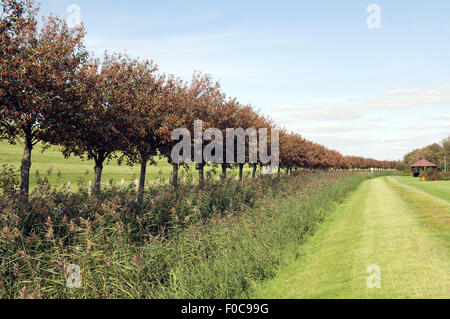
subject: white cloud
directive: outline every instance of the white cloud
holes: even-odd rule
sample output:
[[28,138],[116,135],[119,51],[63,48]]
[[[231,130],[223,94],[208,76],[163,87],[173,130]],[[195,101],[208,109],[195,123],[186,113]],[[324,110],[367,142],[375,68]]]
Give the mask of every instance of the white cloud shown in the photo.
[[[300,122],[304,120],[329,121],[343,121],[361,119],[369,112],[375,110],[404,109],[428,106],[441,106],[446,103],[450,103],[450,85],[443,85],[434,89],[413,88],[407,89],[396,89],[369,96],[362,98],[347,98],[348,105],[345,104],[322,107],[318,109],[314,106],[306,107],[295,107],[289,104],[281,105],[275,108],[275,112],[282,112],[285,114],[275,116],[274,119],[282,123],[289,123]],[[383,117],[375,116],[364,118],[366,122],[382,121]],[[432,119],[450,119],[450,114],[435,115]]]
[[369,122],[379,122],[385,120],[381,117],[375,116],[371,117],[368,117],[364,118],[364,121]]
[[438,105],[446,103],[450,103],[450,85],[444,85],[434,89],[424,89],[420,88],[404,89],[397,89],[378,94],[378,95],[366,97],[363,101],[365,109],[397,109]]
[[[372,125],[333,125],[317,126],[313,126],[296,128],[293,130],[297,132],[310,133],[321,133],[332,134],[338,132],[345,132],[366,131],[370,130],[385,129],[389,127],[382,125],[370,124]],[[337,137],[335,134],[333,136]]]
[[288,111],[294,111],[297,109],[291,105],[284,104],[284,105],[277,106],[275,109],[275,111],[283,111],[281,112]]
[[323,107],[318,110],[304,111],[306,110],[301,111],[289,105],[283,105],[276,108],[276,111],[286,112],[291,111],[286,115],[275,117],[275,119],[283,123],[291,123],[304,120],[329,121],[354,120],[362,118],[364,114],[363,110],[359,107],[347,106],[339,106]]
[[438,114],[436,115],[431,116],[428,118],[432,120],[439,121],[450,120],[450,114]]
[[313,111],[305,112],[299,114],[300,117],[305,119],[320,120],[344,120],[357,119],[361,118],[364,114],[360,107],[342,106],[335,106],[331,107],[326,107],[322,109],[317,111]]

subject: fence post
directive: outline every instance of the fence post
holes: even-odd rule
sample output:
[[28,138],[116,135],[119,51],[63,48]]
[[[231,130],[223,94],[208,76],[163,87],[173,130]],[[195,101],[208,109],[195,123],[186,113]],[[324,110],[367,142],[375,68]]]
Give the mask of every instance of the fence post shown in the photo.
[[67,191],[70,195],[71,191],[71,183],[72,182],[68,181],[67,187]]
[[91,196],[92,190],[92,183],[93,182],[89,181],[88,186],[88,192],[89,198]]
[[122,177],[121,182],[121,188],[123,189],[125,186],[125,181]]

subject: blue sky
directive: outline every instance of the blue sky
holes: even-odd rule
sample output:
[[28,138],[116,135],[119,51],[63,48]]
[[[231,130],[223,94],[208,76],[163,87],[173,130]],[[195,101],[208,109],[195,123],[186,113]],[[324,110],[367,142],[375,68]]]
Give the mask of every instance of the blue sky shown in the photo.
[[[243,104],[250,103],[284,127],[312,140],[349,155],[359,155],[381,159],[400,159],[410,150],[440,141],[450,135],[450,0],[417,1],[413,0],[379,1],[340,0],[280,1],[182,1],[42,0],[41,4],[42,14],[46,15],[51,12],[65,18],[71,16],[67,11],[69,4],[77,4],[81,10],[81,19],[87,30],[86,47],[100,57],[105,49],[114,52],[126,51],[132,56],[155,60],[163,72],[172,73],[189,81],[194,70],[209,73],[222,84],[224,91],[230,96],[236,96]],[[369,29],[366,21],[371,14],[366,11],[370,4],[377,4],[381,10],[381,28]]]

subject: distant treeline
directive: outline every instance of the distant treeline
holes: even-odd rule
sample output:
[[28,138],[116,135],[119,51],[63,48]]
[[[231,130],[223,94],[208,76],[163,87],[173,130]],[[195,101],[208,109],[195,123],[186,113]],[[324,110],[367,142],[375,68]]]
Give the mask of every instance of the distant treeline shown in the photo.
[[420,160],[425,159],[437,165],[440,170],[447,172],[448,170],[448,162],[450,154],[450,136],[443,140],[440,144],[436,143],[414,150],[404,156],[404,163],[398,168],[405,170],[409,169],[410,166],[414,164]]

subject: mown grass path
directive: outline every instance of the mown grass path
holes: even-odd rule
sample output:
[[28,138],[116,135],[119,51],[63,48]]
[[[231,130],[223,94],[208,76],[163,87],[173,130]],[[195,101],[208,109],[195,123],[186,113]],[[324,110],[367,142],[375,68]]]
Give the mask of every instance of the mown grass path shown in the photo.
[[[255,289],[254,297],[259,298],[450,298],[450,203],[411,186],[403,184],[399,179],[387,177],[370,180],[362,184],[355,193],[334,211],[329,216],[316,233],[300,250],[300,257],[294,262],[284,269],[272,280]],[[381,268],[381,288],[368,288],[367,279],[370,275],[367,271],[367,266],[375,264]]]

